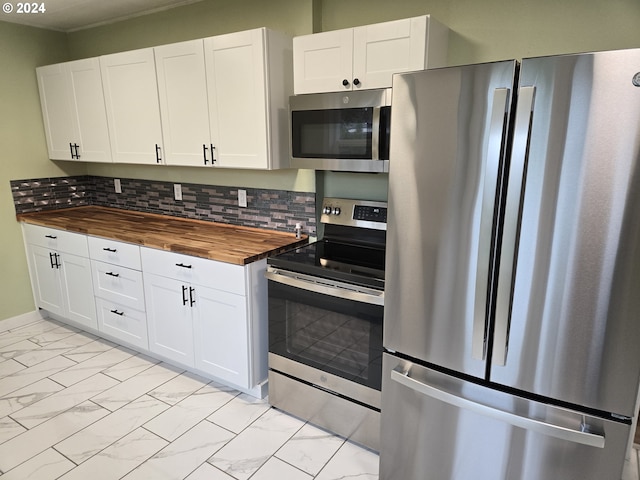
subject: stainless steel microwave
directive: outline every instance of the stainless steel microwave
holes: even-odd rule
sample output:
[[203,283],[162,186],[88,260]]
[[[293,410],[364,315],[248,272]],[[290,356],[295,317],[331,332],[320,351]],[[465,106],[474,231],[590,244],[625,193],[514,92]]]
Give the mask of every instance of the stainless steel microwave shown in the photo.
[[389,146],[391,103],[391,89],[381,89],[338,93],[328,93],[291,96],[289,101],[290,127],[290,144],[291,166],[295,168],[359,172],[389,172]]

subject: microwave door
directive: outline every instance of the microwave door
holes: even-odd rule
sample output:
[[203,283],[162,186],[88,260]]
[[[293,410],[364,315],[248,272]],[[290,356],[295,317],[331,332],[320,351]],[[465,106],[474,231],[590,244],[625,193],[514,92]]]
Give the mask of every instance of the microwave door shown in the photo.
[[330,158],[363,159],[372,158],[373,107],[366,108],[319,110],[296,111],[292,112],[293,128],[293,156],[303,158]]
[[390,114],[390,107],[381,100],[380,95],[367,93],[364,99],[355,94],[325,94],[291,97],[290,104],[291,159],[293,167],[326,170],[373,172],[388,172],[388,142]]

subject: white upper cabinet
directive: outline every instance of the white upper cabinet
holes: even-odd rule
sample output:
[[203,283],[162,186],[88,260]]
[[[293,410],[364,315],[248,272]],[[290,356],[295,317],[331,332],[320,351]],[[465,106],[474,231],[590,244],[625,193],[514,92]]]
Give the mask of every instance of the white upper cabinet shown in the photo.
[[294,86],[295,94],[346,91],[359,89],[391,88],[393,74],[403,72],[445,66],[447,61],[448,29],[428,15],[352,28],[302,36],[294,38]]
[[287,166],[287,108],[288,96],[292,94],[291,39],[282,34],[262,28],[198,40],[155,47],[155,56],[166,160],[167,165],[211,166],[233,168],[272,169]]
[[293,94],[293,58],[291,37],[265,28],[102,56],[97,58],[37,68],[38,78],[50,159],[189,166],[210,166],[245,169],[269,169],[288,168],[288,97]]
[[284,168],[288,166],[288,123],[287,118],[288,98],[292,93],[292,39],[284,34],[262,28],[204,39],[212,139],[216,140],[217,159],[216,164],[222,167],[264,169]]
[[143,49],[113,54],[100,57],[100,61],[112,152],[114,162],[142,164],[154,164],[163,163],[162,131],[159,107],[154,55],[153,48]]
[[50,159],[65,160],[77,160],[87,162],[111,162],[111,154],[99,61],[96,57],[72,62],[40,67],[36,69],[47,144]]
[[294,88],[295,94],[351,90],[353,77],[353,28],[296,37],[293,38],[294,58]]
[[194,166],[211,165],[211,148],[212,142],[209,124],[209,113],[204,55],[204,42],[200,39],[191,41],[166,45],[154,48],[165,154],[165,162],[169,165],[190,165]]
[[239,168],[268,168],[269,158],[267,134],[267,89],[265,43],[265,29],[230,34],[205,39],[205,48],[212,138],[217,138],[218,162],[220,166]]

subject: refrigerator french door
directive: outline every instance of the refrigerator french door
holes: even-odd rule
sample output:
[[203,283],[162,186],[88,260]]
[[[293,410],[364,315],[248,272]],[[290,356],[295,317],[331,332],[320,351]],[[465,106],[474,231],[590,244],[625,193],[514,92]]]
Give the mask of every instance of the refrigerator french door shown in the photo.
[[615,479],[621,476],[631,426],[634,422],[640,372],[640,73],[640,49],[538,58],[431,70],[395,76],[393,84],[384,333],[381,470],[381,479],[473,480]]

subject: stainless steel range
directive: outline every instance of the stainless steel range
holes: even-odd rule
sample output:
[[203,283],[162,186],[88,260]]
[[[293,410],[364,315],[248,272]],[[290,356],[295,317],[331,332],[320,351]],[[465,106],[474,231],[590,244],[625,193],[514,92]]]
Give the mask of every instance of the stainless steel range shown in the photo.
[[381,202],[328,198],[324,200],[320,222],[325,226],[322,239],[268,259],[269,331],[269,401],[274,406],[375,450],[379,450],[379,441],[382,363],[382,329],[384,298],[384,275],[387,205]]

